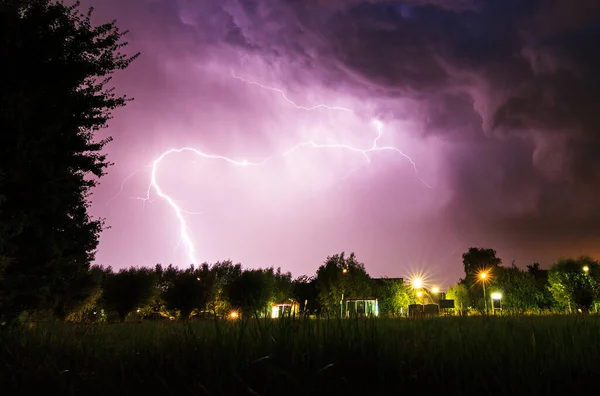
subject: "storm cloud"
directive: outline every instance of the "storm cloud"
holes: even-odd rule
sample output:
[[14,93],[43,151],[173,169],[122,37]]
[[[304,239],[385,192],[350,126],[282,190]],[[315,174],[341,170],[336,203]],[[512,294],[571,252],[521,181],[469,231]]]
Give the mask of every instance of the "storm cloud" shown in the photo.
[[[305,100],[339,94],[340,105],[352,104],[363,119],[377,117],[392,125],[404,125],[406,139],[414,139],[418,165],[427,168],[428,156],[436,156],[426,174],[436,182],[432,191],[413,193],[417,186],[391,187],[397,167],[387,175],[370,170],[359,173],[348,188],[347,216],[357,216],[376,196],[393,195],[377,221],[367,215],[357,228],[378,230],[378,240],[364,249],[368,268],[373,263],[378,272],[395,272],[402,261],[428,261],[439,271],[458,275],[461,249],[482,245],[498,249],[507,262],[515,258],[521,266],[536,260],[548,265],[560,255],[600,254],[600,155],[600,51],[600,3],[591,0],[571,1],[478,0],[344,1],[340,0],[186,1],[137,0],[125,2],[107,1],[97,5],[99,16],[114,17],[131,32],[131,46],[144,52],[138,68],[146,74],[132,94],[138,98],[135,106],[122,112],[146,112],[148,104],[156,100],[167,114],[163,98],[171,94],[180,99],[170,105],[173,113],[193,117],[194,110],[182,103],[197,68],[237,72],[285,90]],[[202,106],[213,106],[212,118],[231,103],[244,102],[242,88],[215,79],[204,83],[204,91],[219,91]],[[344,246],[371,237],[358,231],[341,242],[331,242],[331,246]],[[417,239],[421,250],[443,249],[444,254],[407,252]],[[263,135],[265,147],[272,147],[279,138],[270,132]],[[361,187],[373,177],[381,183],[361,194]],[[157,151],[168,138],[159,134],[152,142]],[[135,122],[129,119],[114,128],[129,129]],[[132,134],[129,138],[140,144],[147,136]],[[413,205],[420,216],[406,220]],[[291,265],[296,272],[301,271],[303,258]],[[265,131],[265,117],[253,127]],[[242,107],[249,112],[260,107],[255,103]],[[205,134],[201,139],[226,139],[218,136]],[[151,115],[142,122],[157,126]],[[239,131],[239,139],[252,132]],[[402,181],[411,172],[402,170]],[[126,152],[116,148],[117,158]],[[310,118],[293,125],[306,125]],[[307,272],[319,263],[309,264]],[[338,234],[334,226],[328,232]],[[443,256],[454,247],[452,255]],[[380,255],[368,253],[383,250]]]

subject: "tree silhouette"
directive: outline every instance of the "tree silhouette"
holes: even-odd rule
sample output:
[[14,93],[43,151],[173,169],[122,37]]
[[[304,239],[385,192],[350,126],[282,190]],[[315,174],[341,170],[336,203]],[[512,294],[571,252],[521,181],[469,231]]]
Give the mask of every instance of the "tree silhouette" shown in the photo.
[[102,219],[92,219],[88,213],[90,192],[110,164],[102,150],[111,139],[97,140],[94,133],[106,126],[113,110],[126,104],[127,98],[116,95],[108,85],[114,71],[126,68],[137,55],[130,57],[121,53],[123,32],[113,22],[97,26],[91,24],[91,10],[84,15],[78,10],[79,4],[71,6],[48,0],[4,0],[0,4],[0,55],[5,76],[0,93],[0,169],[3,174],[0,187],[0,310],[9,317],[24,309],[51,308],[62,314],[67,304],[60,303],[60,297],[67,295],[78,298],[88,267],[93,258],[103,224]]
[[297,278],[293,281],[293,291],[292,291],[294,299],[299,302],[300,308],[300,312],[306,315],[309,315],[318,313],[319,309],[318,293],[316,285],[316,278],[304,275]]
[[165,289],[163,292],[163,296],[167,309],[180,310],[180,318],[183,320],[189,319],[191,312],[195,309],[204,309],[207,303],[211,286],[209,278],[202,275],[208,272],[197,269],[192,266],[186,270],[182,270],[169,266],[163,275],[165,280]]
[[502,260],[496,256],[496,251],[492,249],[480,248],[472,248],[462,255],[465,275],[465,280],[472,283],[479,272],[486,270],[493,270],[502,264]]
[[268,268],[267,271],[268,276],[272,277],[273,281],[273,303],[278,303],[287,302],[294,299],[293,296],[293,287],[292,276],[290,272],[282,273],[280,267],[275,270],[272,268]]
[[248,316],[266,311],[268,303],[273,299],[274,293],[274,281],[268,270],[257,269],[255,270],[244,270],[241,275],[225,286],[226,294],[232,306],[241,309],[244,315]]
[[235,264],[230,260],[225,260],[227,261],[218,262],[210,266],[210,271],[208,275],[203,275],[210,277],[211,288],[210,288],[208,308],[217,315],[223,316],[227,314],[232,307],[227,294],[227,287],[237,279],[242,273],[242,268],[241,264]]
[[[467,287],[471,300],[470,306],[481,310],[485,305],[483,288],[478,284],[481,282],[487,282],[495,276],[496,269],[502,265],[502,260],[496,256],[496,251],[492,249],[480,248],[471,248],[462,255],[465,274],[465,278],[460,281]],[[488,275],[486,279],[482,280],[477,276],[482,272],[486,272]]]
[[335,316],[339,316],[340,312],[340,302],[342,298],[364,298],[373,297],[372,282],[370,277],[367,273],[363,264],[357,261],[355,254],[351,253],[347,258],[343,253],[328,257],[325,263],[318,268],[316,276],[316,285],[318,292],[318,296],[321,308],[326,315]]
[[103,302],[106,308],[117,313],[121,321],[124,321],[127,315],[148,302],[152,296],[154,291],[154,286],[156,279],[155,274],[151,269],[145,268],[136,268],[132,267],[128,269],[123,269],[115,274],[110,268],[108,269],[103,282]]

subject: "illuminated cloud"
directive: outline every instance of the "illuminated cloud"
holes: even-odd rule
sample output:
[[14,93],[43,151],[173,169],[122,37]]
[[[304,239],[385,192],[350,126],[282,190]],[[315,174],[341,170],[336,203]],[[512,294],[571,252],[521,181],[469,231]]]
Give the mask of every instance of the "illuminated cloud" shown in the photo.
[[[148,172],[128,181],[120,198],[104,205],[120,188],[123,179],[168,148],[192,146],[212,153],[259,161],[298,142],[312,140],[330,144],[342,142],[363,147],[372,138],[369,120],[380,117],[386,124],[385,144],[400,147],[416,161],[421,175],[436,188],[425,189],[405,162],[382,154],[370,166],[348,153],[305,152],[258,173],[241,176],[239,172],[183,157],[168,162],[179,171],[162,175],[183,207],[204,213],[190,218],[203,257],[210,261],[229,257],[253,265],[282,265],[295,273],[312,272],[325,256],[340,250],[355,250],[373,274],[402,275],[410,265],[429,265],[456,278],[460,273],[460,253],[472,245],[495,247],[506,261],[517,260],[522,266],[535,259],[545,264],[559,255],[591,253],[599,241],[600,150],[600,102],[599,7],[596,1],[537,1],[500,0],[470,1],[232,1],[105,0],[96,4],[99,18],[117,18],[120,25],[131,30],[131,49],[143,51],[142,58],[115,80],[120,89],[136,97],[136,101],[118,114],[111,130],[116,139],[110,150],[116,165],[95,196],[95,213],[105,216],[113,227],[103,235],[98,259],[116,266],[185,260],[185,252],[171,250],[177,242],[177,225],[165,204],[144,205],[128,198],[146,190]],[[353,114],[327,111],[307,112],[289,105],[280,94],[233,79],[230,73],[280,90],[305,108],[321,103],[355,110]]]

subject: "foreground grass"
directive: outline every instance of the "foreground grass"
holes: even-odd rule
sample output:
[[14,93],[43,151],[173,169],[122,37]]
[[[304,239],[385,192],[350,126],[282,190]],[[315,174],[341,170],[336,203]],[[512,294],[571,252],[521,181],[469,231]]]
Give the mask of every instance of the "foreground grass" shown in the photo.
[[0,329],[0,388],[3,394],[62,394],[109,395],[132,394],[214,395],[248,394],[259,395],[305,395],[309,394],[346,395],[395,394],[414,392],[424,395],[442,392],[447,395],[531,394],[597,394],[597,375],[600,370],[600,317],[496,317],[443,318],[424,320],[353,320],[339,321],[291,320],[247,322],[136,323],[92,326],[58,325]]

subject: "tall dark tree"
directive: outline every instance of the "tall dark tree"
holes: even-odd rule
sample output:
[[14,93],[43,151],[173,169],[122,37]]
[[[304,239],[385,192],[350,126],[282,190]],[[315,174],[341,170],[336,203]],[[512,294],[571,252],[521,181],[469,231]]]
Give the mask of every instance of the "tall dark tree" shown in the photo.
[[210,288],[210,278],[202,275],[209,271],[202,271],[202,268],[196,268],[192,266],[188,269],[182,270],[169,266],[163,276],[165,280],[165,289],[162,295],[168,310],[179,310],[181,320],[189,319],[190,315],[194,309],[204,309],[208,300]]
[[344,251],[343,253],[328,257],[325,263],[318,268],[316,276],[316,284],[321,308],[323,313],[330,316],[339,316],[340,312],[340,303],[343,298],[366,298],[373,297],[373,287],[372,280],[365,270],[364,264],[358,261],[354,253],[346,257]]
[[300,312],[305,315],[317,314],[319,310],[318,292],[316,284],[316,278],[304,275],[297,278],[293,281],[293,296],[300,305]]
[[496,251],[492,249],[480,248],[470,248],[467,252],[462,255],[465,275],[465,281],[472,283],[477,274],[483,271],[492,271],[497,267],[502,265],[502,260],[496,256]]
[[22,310],[41,307],[62,310],[62,296],[73,298],[78,295],[79,279],[84,276],[93,258],[103,224],[102,219],[92,219],[88,213],[91,190],[110,164],[102,150],[111,138],[98,140],[95,135],[100,129],[105,128],[113,110],[126,104],[127,97],[115,95],[109,84],[113,72],[126,68],[137,55],[128,56],[120,52],[125,44],[122,40],[123,35],[114,22],[93,27],[90,19],[92,10],[81,14],[78,4],[70,6],[52,0],[3,0],[0,4],[0,52],[4,75],[0,97],[0,169],[3,175],[0,185],[0,290],[0,310],[7,316]]
[[[492,249],[482,248],[470,248],[467,253],[462,254],[465,276],[461,281],[467,288],[470,296],[471,302],[470,306],[480,310],[484,310],[485,303],[482,283],[488,284],[496,274],[496,269],[502,265],[502,260],[496,256],[496,251]],[[480,278],[480,274],[484,272],[487,274],[485,279]]]
[[[210,277],[210,281],[211,287],[209,297],[208,309],[221,316],[227,315],[228,311],[232,308],[227,293],[227,287],[237,279],[243,273],[241,264],[235,264],[230,260],[214,263],[210,268],[209,273],[202,275]],[[202,268],[206,267],[203,263]]]
[[103,291],[102,296],[103,305],[109,310],[117,313],[121,321],[124,321],[128,314],[148,303],[153,295],[156,281],[156,276],[155,272],[147,268],[133,268],[123,269],[115,274],[109,267],[102,284]]
[[229,300],[233,307],[242,310],[243,314],[249,317],[255,314],[266,313],[268,304],[273,298],[275,289],[274,280],[268,270],[258,269],[254,270],[244,270],[241,275],[232,280],[225,288]]
[[289,272],[281,272],[281,268],[277,268],[275,271],[272,267],[267,270],[269,276],[271,276],[273,280],[273,301],[271,302],[278,303],[287,302],[294,299],[293,290],[292,274]]

